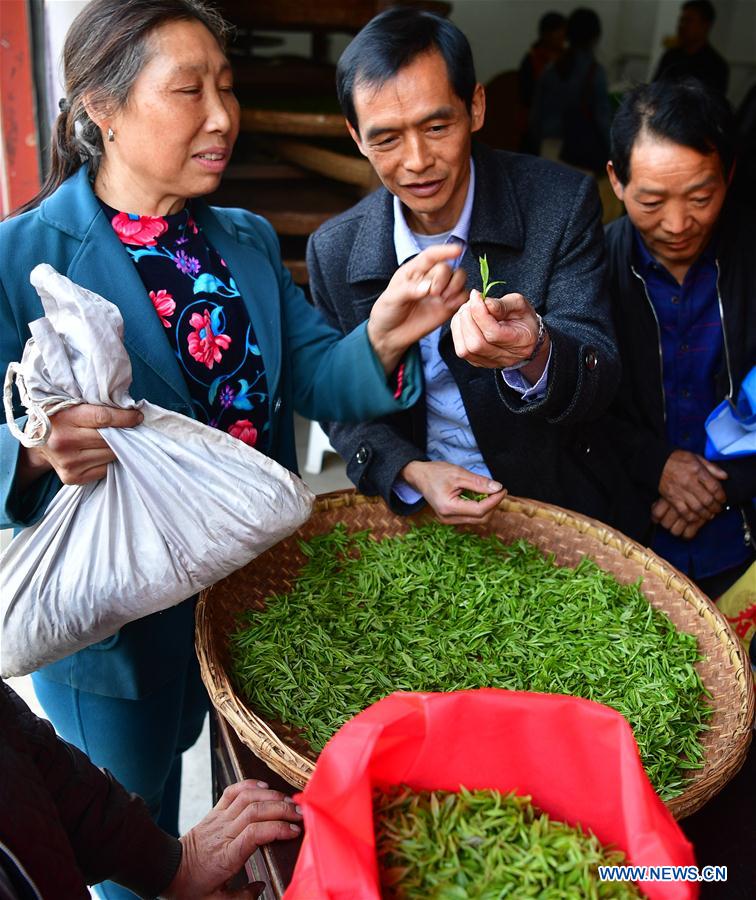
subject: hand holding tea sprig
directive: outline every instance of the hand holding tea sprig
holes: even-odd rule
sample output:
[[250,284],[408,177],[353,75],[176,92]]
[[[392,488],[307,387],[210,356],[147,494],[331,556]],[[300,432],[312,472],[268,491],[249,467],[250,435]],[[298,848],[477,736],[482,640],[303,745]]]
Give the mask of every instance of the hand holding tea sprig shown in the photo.
[[455,314],[450,323],[456,354],[477,367],[494,368],[507,368],[518,367],[530,384],[535,384],[543,373],[549,356],[550,346],[549,335],[529,301],[521,293],[509,293],[500,298],[492,298],[486,295],[494,285],[504,283],[499,281],[489,282],[487,261],[484,256],[480,261],[484,293],[473,290],[468,301]]

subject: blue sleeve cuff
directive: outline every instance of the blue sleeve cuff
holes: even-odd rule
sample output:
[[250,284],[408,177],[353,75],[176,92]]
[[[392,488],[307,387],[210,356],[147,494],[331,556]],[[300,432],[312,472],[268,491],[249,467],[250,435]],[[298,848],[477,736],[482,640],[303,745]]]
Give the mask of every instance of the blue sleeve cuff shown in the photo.
[[549,354],[546,365],[538,381],[533,385],[525,378],[520,369],[511,369],[505,368],[501,369],[502,377],[506,385],[520,394],[523,400],[540,400],[545,396],[548,385],[548,378],[552,353],[553,345],[549,349]]
[[[403,367],[401,391],[398,397],[394,396],[395,411],[409,409],[417,402],[421,395],[423,388],[422,367],[417,346],[413,346],[406,353],[401,361]],[[364,330],[366,342],[369,346],[374,367],[386,386],[386,391],[391,390],[382,365],[367,337],[366,323],[362,323],[353,334],[361,329]]]
[[392,486],[392,492],[404,503],[408,505],[413,505],[424,499],[423,495],[406,482],[403,478],[399,477],[394,482]]

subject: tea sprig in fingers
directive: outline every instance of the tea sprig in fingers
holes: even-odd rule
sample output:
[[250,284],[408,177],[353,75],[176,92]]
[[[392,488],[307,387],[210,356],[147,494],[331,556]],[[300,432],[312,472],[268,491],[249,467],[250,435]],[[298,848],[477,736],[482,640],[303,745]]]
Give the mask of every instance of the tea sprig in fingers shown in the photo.
[[479,262],[482,284],[483,288],[482,292],[482,296],[485,301],[491,289],[497,285],[502,285],[506,283],[505,281],[495,280],[497,281],[489,281],[489,267],[486,253],[481,257],[479,257]]

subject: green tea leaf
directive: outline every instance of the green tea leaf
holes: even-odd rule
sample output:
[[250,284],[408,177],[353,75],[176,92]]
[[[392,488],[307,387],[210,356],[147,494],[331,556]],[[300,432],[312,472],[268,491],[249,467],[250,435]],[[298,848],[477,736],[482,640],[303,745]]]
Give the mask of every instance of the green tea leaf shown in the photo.
[[489,273],[489,267],[487,261],[487,255],[485,254],[481,257],[479,257],[479,261],[481,277],[483,285],[484,291],[485,292],[488,283]]
[[479,502],[486,499],[489,495],[485,493],[479,492],[475,492],[469,489],[465,489],[459,494],[462,499],[474,501]]

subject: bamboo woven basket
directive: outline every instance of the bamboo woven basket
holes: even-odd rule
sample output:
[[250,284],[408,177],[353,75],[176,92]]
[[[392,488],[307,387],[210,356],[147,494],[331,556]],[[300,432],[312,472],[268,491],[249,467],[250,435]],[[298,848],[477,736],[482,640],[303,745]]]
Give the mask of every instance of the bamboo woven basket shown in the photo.
[[[709,730],[701,737],[706,752],[704,768],[694,772],[684,793],[666,804],[677,819],[695,812],[726,785],[743,764],[751,738],[754,709],[754,691],[748,662],[741,646],[722,614],[689,580],[646,549],[599,522],[544,503],[510,497],[503,500],[488,525],[469,529],[485,534],[496,533],[505,543],[524,538],[554,556],[559,565],[574,566],[586,555],[625,584],[643,577],[643,590],[652,605],[665,611],[678,629],[695,634],[705,659],[697,665],[714,707]],[[280,543],[237,572],[203,592],[197,607],[196,641],[202,676],[215,707],[228,721],[244,744],[293,786],[304,787],[314,769],[316,756],[294,730],[281,723],[263,722],[237,693],[229,674],[228,634],[236,628],[235,615],[247,608],[263,609],[265,596],[291,588],[305,559],[297,544],[344,522],[350,531],[369,529],[378,539],[406,532],[419,517],[400,517],[389,511],[382,500],[359,495],[350,490],[320,496],[311,519],[293,536]]]

